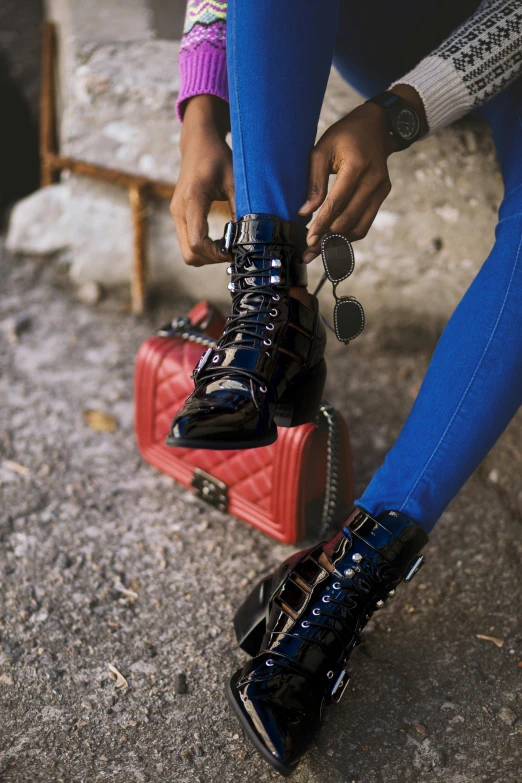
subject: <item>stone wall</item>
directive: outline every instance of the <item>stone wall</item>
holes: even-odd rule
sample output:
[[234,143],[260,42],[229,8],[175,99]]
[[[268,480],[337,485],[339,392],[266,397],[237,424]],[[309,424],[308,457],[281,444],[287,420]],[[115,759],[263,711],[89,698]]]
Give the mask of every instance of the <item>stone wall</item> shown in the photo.
[[[355,246],[357,267],[348,289],[361,298],[367,310],[398,309],[444,319],[450,313],[490,249],[502,187],[488,128],[465,121],[390,159],[393,190],[367,238]],[[76,0],[48,0],[49,15],[59,23],[61,149],[65,153],[104,165],[175,182],[179,167],[179,126],[173,110],[178,89],[177,58],[178,42],[161,37],[166,5],[159,0],[148,6],[144,0],[96,0],[86,5]],[[15,207],[7,244],[12,251],[48,254],[59,252],[70,262],[72,277],[78,282],[93,279],[110,286],[129,281],[132,239],[126,192],[115,187],[74,176],[38,192]],[[156,203],[150,208],[149,231],[151,278],[190,295],[226,299],[226,282],[223,268],[187,269],[182,261],[166,203]],[[320,123],[320,132],[356,105],[359,97],[332,71]],[[212,236],[221,236],[223,216],[218,214],[211,217]],[[321,270],[317,261],[310,269],[312,281],[318,280]],[[184,3],[172,4],[179,25]]]

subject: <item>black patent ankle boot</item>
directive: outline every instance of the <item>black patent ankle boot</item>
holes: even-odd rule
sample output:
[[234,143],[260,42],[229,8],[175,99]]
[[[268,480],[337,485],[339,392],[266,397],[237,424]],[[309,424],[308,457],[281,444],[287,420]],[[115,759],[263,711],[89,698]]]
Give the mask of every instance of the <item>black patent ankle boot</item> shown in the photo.
[[217,347],[208,349],[195,370],[195,389],[173,421],[166,443],[170,446],[213,449],[241,449],[268,445],[277,439],[276,425],[290,427],[313,420],[318,412],[326,376],[324,356],[326,334],[315,297],[312,310],[289,295],[290,286],[306,285],[306,265],[302,262],[301,253],[306,246],[304,227],[267,215],[247,215],[236,223],[229,223],[226,232],[226,247],[230,249],[233,261],[228,270],[231,277],[232,309]]
[[376,520],[360,509],[355,509],[342,530],[326,543],[293,555],[253,590],[236,614],[234,623],[239,645],[253,656],[252,660],[233,676],[227,688],[228,699],[248,737],[267,762],[283,775],[289,775],[310,746],[320,726],[324,706],[340,700],[348,684],[347,662],[362,630],[375,610],[383,606],[401,582],[410,580],[424,561],[419,552],[429,539],[426,532],[415,522],[399,512],[386,512]]

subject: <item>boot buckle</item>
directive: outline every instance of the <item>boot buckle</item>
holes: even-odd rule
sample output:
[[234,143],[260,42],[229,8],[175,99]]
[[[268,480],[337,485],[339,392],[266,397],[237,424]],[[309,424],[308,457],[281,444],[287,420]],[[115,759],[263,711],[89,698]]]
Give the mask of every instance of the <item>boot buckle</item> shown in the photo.
[[331,700],[337,703],[340,701],[350,681],[350,678],[346,669],[342,669],[337,677],[330,693]]
[[190,375],[190,379],[195,379],[201,371],[205,365],[210,356],[213,352],[213,348],[211,345],[207,350],[201,357],[198,363]]
[[408,571],[404,579],[405,582],[409,582],[416,574],[420,568],[424,563],[424,555],[419,555],[412,561],[410,563]]
[[226,225],[224,235],[223,246],[221,252],[225,253],[229,252],[232,244],[234,229],[234,223],[230,220]]

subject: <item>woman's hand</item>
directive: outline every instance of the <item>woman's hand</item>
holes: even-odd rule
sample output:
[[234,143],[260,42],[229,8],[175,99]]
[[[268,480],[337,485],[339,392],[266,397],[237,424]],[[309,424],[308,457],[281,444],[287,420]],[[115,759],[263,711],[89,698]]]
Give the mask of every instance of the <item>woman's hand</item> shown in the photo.
[[178,182],[176,186],[170,209],[175,225],[183,258],[186,264],[194,266],[223,262],[228,258],[220,251],[220,242],[212,241],[208,235],[208,215],[213,201],[228,201],[232,215],[234,215],[234,186],[231,150],[226,141],[229,124],[228,105],[220,99],[209,95],[191,97],[186,106],[180,144],[182,160]]
[[[353,241],[365,237],[374,220],[379,209],[391,190],[387,161],[390,154],[398,149],[396,143],[387,130],[386,112],[378,105],[366,102],[329,128],[314,147],[311,156],[308,199],[298,213],[304,216],[309,216],[320,207],[319,212],[309,228],[307,241],[309,248],[303,256],[308,263],[320,253],[320,241],[326,230],[343,234]],[[412,103],[421,116],[423,131],[426,125],[422,101],[413,88],[401,85],[393,89]],[[337,175],[331,191],[327,192],[330,173]]]

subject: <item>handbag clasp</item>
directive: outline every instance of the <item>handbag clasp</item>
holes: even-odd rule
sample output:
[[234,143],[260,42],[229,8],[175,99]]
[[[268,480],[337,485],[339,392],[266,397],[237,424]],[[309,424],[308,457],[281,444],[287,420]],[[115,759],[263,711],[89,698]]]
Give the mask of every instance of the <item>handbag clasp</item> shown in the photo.
[[196,495],[221,511],[226,512],[228,508],[228,488],[226,484],[200,468],[196,468],[193,475],[191,483]]

